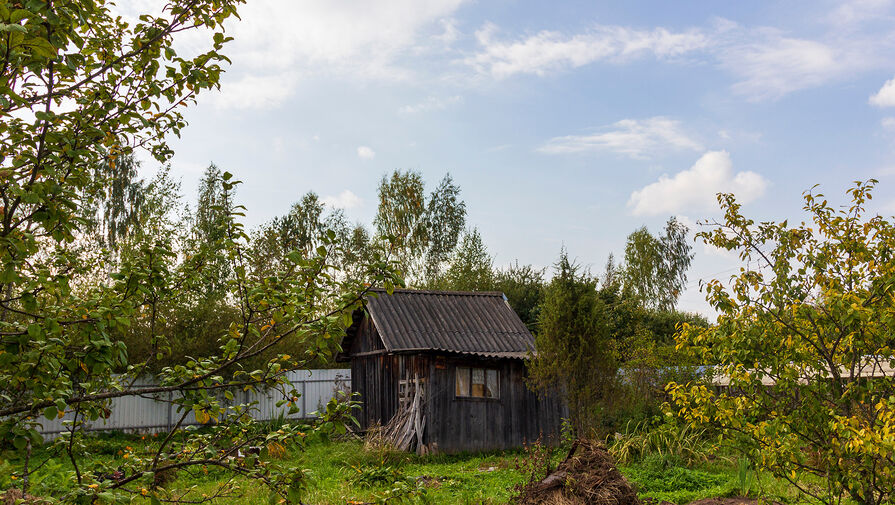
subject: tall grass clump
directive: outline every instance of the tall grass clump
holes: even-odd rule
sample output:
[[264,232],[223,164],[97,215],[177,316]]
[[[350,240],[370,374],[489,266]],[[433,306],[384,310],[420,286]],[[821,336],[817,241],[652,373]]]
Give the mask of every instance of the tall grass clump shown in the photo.
[[697,427],[690,423],[680,423],[668,416],[660,422],[646,420],[638,422],[627,422],[624,432],[615,434],[614,440],[609,444],[609,451],[618,464],[625,465],[642,460],[650,455],[655,454],[661,457],[677,460],[689,466],[708,461],[716,452],[718,448],[705,429]]

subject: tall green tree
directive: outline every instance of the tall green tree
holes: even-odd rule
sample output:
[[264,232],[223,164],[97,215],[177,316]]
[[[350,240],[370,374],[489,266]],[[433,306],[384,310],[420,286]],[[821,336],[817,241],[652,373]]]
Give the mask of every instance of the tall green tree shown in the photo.
[[369,232],[365,226],[361,224],[355,224],[348,235],[341,261],[341,267],[342,271],[348,278],[363,282],[367,280],[370,271],[375,270],[369,262],[371,258],[375,257],[374,248],[377,247],[373,242]]
[[494,284],[493,261],[477,229],[473,228],[465,233],[462,240],[453,253],[448,267],[442,281],[432,286],[445,289],[467,291],[485,291],[493,289]]
[[349,226],[343,212],[338,209],[328,209],[315,192],[307,192],[301,200],[293,205],[288,214],[273,221],[272,226],[277,229],[284,251],[296,249],[308,256],[322,244],[327,231],[335,231],[340,239],[344,239],[348,233]]
[[555,273],[545,290],[543,301],[538,314],[537,352],[529,362],[530,382],[536,389],[561,391],[570,409],[571,420],[579,434],[587,435],[600,430],[606,400],[614,384],[617,367],[615,351],[606,315],[606,308],[598,296],[596,279],[569,259],[564,249],[555,265]]
[[421,263],[428,245],[428,229],[426,221],[426,199],[424,183],[421,174],[417,172],[395,170],[389,177],[383,176],[378,189],[379,203],[374,222],[378,237],[395,239],[397,248],[395,255],[397,260],[403,267],[408,277],[418,276],[422,267]]
[[624,286],[627,295],[637,300],[644,306],[661,310],[673,310],[686,285],[687,277],[686,273],[692,260],[692,246],[687,240],[688,228],[673,217],[666,223],[664,234],[657,237],[651,234],[646,227],[642,227],[631,233],[628,237],[625,250],[624,279]]
[[[315,192],[307,192],[298,202],[294,203],[287,214],[276,217],[260,226],[253,234],[253,245],[250,253],[253,270],[256,275],[263,276],[280,268],[286,255],[292,251],[297,251],[304,257],[310,257],[316,254],[317,249],[327,242],[334,240],[348,247],[352,245],[357,246],[362,244],[350,244],[353,232],[342,210],[327,208]],[[335,264],[344,267],[345,257],[333,258]],[[357,253],[346,248],[345,254],[353,259],[357,257]],[[327,237],[331,232],[336,235],[332,240]]]
[[202,262],[200,268],[204,279],[198,287],[205,299],[220,299],[226,291],[226,284],[231,274],[229,262],[224,253],[228,236],[228,217],[234,210],[233,196],[224,183],[223,172],[212,162],[206,169],[199,183],[198,198],[195,214],[193,218],[190,248]]
[[545,270],[536,268],[531,265],[521,265],[517,261],[503,269],[499,269],[494,272],[494,289],[503,292],[508,302],[529,330],[536,333],[539,310],[544,294],[545,287],[544,278]]
[[395,241],[394,256],[403,269],[409,284],[419,286],[438,281],[464,229],[466,212],[465,203],[459,198],[460,190],[448,173],[434,192],[427,196],[423,179],[419,172],[395,170],[390,176],[383,176],[379,186],[379,205],[374,222],[379,242],[391,237]]
[[428,249],[426,253],[426,278],[431,280],[440,278],[443,274],[444,269],[458,243],[465,222],[466,212],[465,202],[460,198],[460,188],[454,183],[450,174],[446,174],[429,198],[426,211],[426,225],[428,232]]
[[106,180],[110,183],[95,192],[89,192],[84,195],[84,207],[85,217],[89,224],[95,227],[96,235],[102,245],[114,249],[118,246],[118,242],[139,229],[140,215],[146,203],[146,191],[145,183],[138,175],[139,163],[132,154],[123,154],[113,161],[106,161],[100,164],[94,177],[98,179]]

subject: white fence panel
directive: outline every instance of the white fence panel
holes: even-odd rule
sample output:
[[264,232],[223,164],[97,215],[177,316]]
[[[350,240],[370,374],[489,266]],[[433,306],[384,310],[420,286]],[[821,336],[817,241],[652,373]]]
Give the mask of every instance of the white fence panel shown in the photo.
[[[162,393],[153,397],[130,396],[113,399],[110,406],[111,413],[109,417],[89,424],[87,429],[93,431],[156,432],[166,430],[175,425],[183,414],[171,401],[174,397],[171,393]],[[338,391],[350,392],[350,369],[321,369],[288,372],[287,378],[299,395],[298,405],[300,412],[286,417],[294,419],[311,419],[317,411],[322,409]],[[288,412],[288,406],[276,407],[277,402],[284,399],[283,391],[272,389],[254,392],[236,391],[233,402],[222,402],[235,404],[257,402],[252,413],[254,418],[260,420],[274,419]],[[41,418],[41,433],[48,441],[69,430],[64,422],[73,420],[73,413],[68,412],[62,419]],[[189,412],[181,426],[197,425],[194,412]],[[136,387],[150,387],[156,384],[150,379],[145,379]]]

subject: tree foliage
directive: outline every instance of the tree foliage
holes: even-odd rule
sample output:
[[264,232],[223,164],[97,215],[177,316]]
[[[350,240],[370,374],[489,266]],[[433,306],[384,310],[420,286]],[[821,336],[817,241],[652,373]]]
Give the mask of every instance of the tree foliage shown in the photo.
[[[280,388],[286,402],[294,402],[295,393],[284,382],[284,373],[308,362],[343,330],[365,287],[336,276],[330,259],[339,252],[332,233],[311,256],[292,250],[285,255],[286,266],[275,275],[260,279],[250,277],[246,259],[249,238],[237,220],[241,207],[228,205],[236,182],[225,172],[213,177],[214,197],[200,212],[215,211],[197,221],[210,247],[199,253],[184,248],[175,229],[161,215],[151,221],[161,232],[128,234],[126,247],[109,272],[103,255],[86,246],[93,233],[84,212],[110,183],[129,185],[133,167],[120,168],[134,148],[146,148],[162,163],[172,154],[164,138],[186,126],[181,112],[202,90],[217,87],[224,56],[218,52],[228,40],[220,24],[235,14],[239,0],[195,0],[168,3],[159,16],[143,15],[133,25],[112,13],[108,1],[0,2],[0,167],[0,442],[19,450],[41,441],[35,426],[41,418],[70,414],[69,431],[55,441],[50,456],[68,458],[73,469],[70,490],[53,498],[64,502],[95,503],[129,499],[201,502],[213,496],[173,495],[154,483],[154,474],[201,466],[219,467],[270,487],[273,501],[298,501],[305,473],[288,465],[244,464],[233,452],[266,441],[302,440],[302,434],[288,425],[268,432],[254,425],[246,414],[253,406],[232,401],[232,389]],[[205,430],[161,437],[151,453],[121,461],[126,478],[101,483],[82,457],[81,443],[86,424],[109,415],[107,402],[116,397],[159,395],[163,402],[169,393],[177,415],[174,429],[179,429],[190,412],[209,424]],[[237,311],[237,323],[220,329],[216,352],[175,365],[166,362],[176,347],[161,310],[166,302],[192,296],[210,260],[225,258],[228,274],[213,289]],[[179,57],[174,35],[190,30],[208,33],[211,49],[188,58]],[[146,327],[149,360],[135,363],[120,336],[135,326]],[[316,344],[300,355],[284,352],[280,344],[292,336]],[[388,287],[400,282],[383,258],[375,281]],[[135,381],[156,363],[159,386],[139,387]],[[254,369],[247,363],[267,352],[274,356]],[[232,492],[225,480],[218,492]]]
[[844,496],[865,504],[878,504],[892,499],[895,488],[895,386],[891,371],[895,362],[891,330],[895,324],[893,252],[895,248],[895,225],[880,216],[867,216],[866,208],[876,181],[868,181],[847,190],[852,203],[846,208],[835,208],[820,194],[806,193],[804,208],[811,220],[792,227],[786,221],[756,223],[743,215],[733,195],[718,195],[725,219],[698,235],[709,245],[736,252],[747,266],[725,283],[715,279],[707,285],[707,299],[720,314],[716,325],[706,329],[685,325],[678,337],[679,346],[703,362],[715,366],[716,377],[730,383],[722,392],[700,382],[668,385],[682,417],[717,428],[752,460],[754,466],[785,480],[825,504],[839,503]]
[[122,239],[126,239],[131,232],[140,230],[140,213],[150,211],[146,206],[146,190],[144,181],[138,178],[139,164],[132,154],[122,154],[113,163],[103,162],[97,169],[96,178],[110,182],[95,194],[85,194],[85,218],[95,229],[96,236],[100,244],[115,250]]
[[436,190],[427,197],[424,182],[420,173],[412,171],[396,171],[389,176],[383,176],[379,186],[379,204],[374,223],[378,241],[394,241],[396,245],[394,253],[397,261],[402,267],[409,284],[419,286],[438,282],[448,260],[457,244],[465,225],[466,210],[465,203],[459,198],[460,190],[448,173],[442,180]]
[[563,250],[555,266],[554,276],[545,288],[544,298],[538,314],[538,332],[535,338],[537,352],[530,361],[529,368],[531,384],[538,389],[562,392],[570,411],[571,419],[579,433],[587,433],[599,428],[601,403],[611,390],[617,368],[616,357],[604,306],[597,293],[597,281],[591,275],[569,260],[567,253]]
[[493,262],[478,230],[474,228],[466,232],[451,256],[448,267],[440,283],[432,285],[432,287],[442,287],[446,289],[465,291],[487,291],[493,289],[494,285]]
[[[253,232],[250,260],[254,275],[262,277],[280,269],[282,260],[289,251],[296,250],[305,256],[313,255],[327,239],[327,234],[331,231],[336,234],[334,239],[343,246],[348,242],[351,231],[347,220],[341,210],[328,209],[315,192],[307,192],[298,202],[294,203],[287,214],[272,219]],[[332,260],[342,268],[343,258],[339,257]],[[345,254],[357,254],[346,247]]]
[[628,237],[625,250],[624,285],[628,295],[645,306],[661,310],[673,310],[686,285],[686,273],[693,257],[691,253],[692,246],[687,242],[687,227],[672,217],[667,222],[663,235],[657,237],[651,234],[646,227],[642,227],[631,233]]
[[[450,174],[446,174],[437,187],[430,196],[427,206],[426,226],[428,230],[428,239],[429,245],[426,255],[426,273],[427,279],[437,279],[441,277],[444,264],[450,259],[451,255],[458,243],[466,218],[466,204],[460,197],[460,188],[453,181]],[[478,235],[477,229],[473,231]]]
[[539,311],[545,288],[544,278],[545,270],[536,268],[531,265],[520,265],[517,260],[506,268],[494,271],[494,289],[503,292],[507,299],[509,304],[532,333],[536,332]]
[[201,261],[198,263],[202,278],[201,282],[195,286],[205,300],[221,299],[226,291],[226,286],[231,274],[229,261],[225,254],[226,242],[229,238],[228,220],[234,209],[233,195],[226,189],[222,171],[213,162],[206,169],[199,183],[197,207],[193,219],[189,241],[187,248]]
[[536,337],[537,355],[530,364],[531,386],[541,390],[560,389],[567,397],[574,426],[584,435],[610,433],[621,429],[628,420],[644,420],[660,413],[665,397],[664,387],[667,381],[693,377],[693,360],[675,349],[674,335],[679,325],[686,323],[704,328],[709,323],[698,315],[648,307],[626,290],[622,281],[622,272],[610,255],[605,272],[599,280],[570,261],[564,250],[555,266],[554,277],[544,285],[541,272],[530,267],[514,268],[498,274],[496,286],[503,286],[511,305],[525,322],[533,316],[537,319],[531,327]]

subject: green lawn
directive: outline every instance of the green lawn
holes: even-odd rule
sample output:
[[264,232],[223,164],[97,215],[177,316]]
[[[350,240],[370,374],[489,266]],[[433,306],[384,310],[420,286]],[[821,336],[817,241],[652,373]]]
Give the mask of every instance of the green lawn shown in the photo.
[[[306,451],[289,450],[283,462],[297,463],[308,469],[305,504],[342,504],[353,502],[377,502],[394,495],[390,503],[397,503],[401,497],[408,503],[465,504],[507,504],[526,480],[526,461],[531,461],[530,454],[522,450],[478,454],[419,456],[392,452],[365,451],[360,441],[332,442],[316,438],[309,443]],[[741,495],[744,483],[735,465],[724,459],[691,469],[670,465],[663,461],[648,461],[620,468],[623,474],[637,486],[641,497],[683,503],[706,497]],[[135,452],[145,450],[152,437],[147,440],[137,436],[99,436],[88,443],[90,456],[83,466],[89,471],[103,464],[114,469],[124,456],[118,450],[129,447]],[[221,471],[210,470],[206,472],[180,473],[167,487],[181,491],[191,488],[198,494],[212,494],[225,476]],[[35,494],[54,495],[71,480],[72,465],[65,461],[45,466],[35,480]],[[267,503],[269,492],[256,482],[236,479],[235,483],[242,497],[217,498],[217,505]],[[785,487],[768,477],[744,481],[752,497],[761,489],[785,492]],[[21,462],[16,454],[6,453],[0,463],[0,474],[20,468]],[[546,453],[554,465],[565,455],[561,449]],[[7,477],[0,476],[0,487],[16,483]],[[40,461],[46,449],[38,449],[35,454]]]

